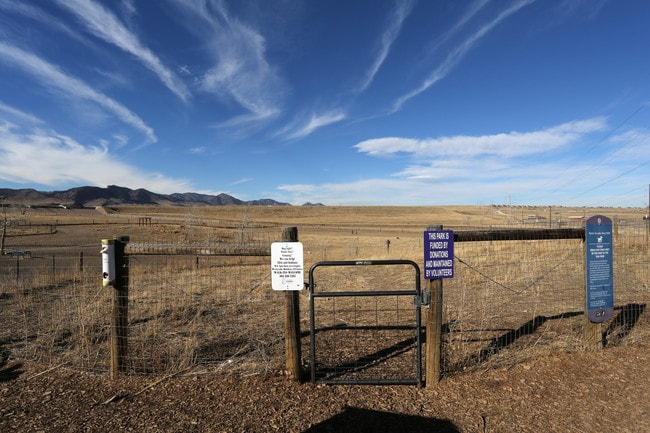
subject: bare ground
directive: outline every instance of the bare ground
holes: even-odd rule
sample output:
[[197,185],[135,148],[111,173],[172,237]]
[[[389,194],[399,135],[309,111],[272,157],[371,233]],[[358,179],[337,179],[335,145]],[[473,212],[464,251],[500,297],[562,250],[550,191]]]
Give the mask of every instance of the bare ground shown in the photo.
[[[443,378],[439,384],[421,388],[414,386],[327,386],[293,382],[278,370],[256,375],[217,375],[188,370],[173,376],[131,376],[112,381],[107,376],[72,369],[67,366],[53,366],[0,358],[0,432],[70,432],[85,431],[190,432],[443,432],[650,432],[650,401],[647,397],[650,383],[650,341],[644,332],[642,337],[610,346],[598,352],[545,352],[538,357],[512,363],[505,367],[480,369]],[[318,228],[316,236],[303,229],[301,238],[318,246],[323,234],[332,234],[320,228],[323,210],[300,209],[301,221],[288,219],[296,224],[304,222]],[[396,226],[403,226],[404,209],[381,209],[382,225],[374,228],[383,241],[394,217]],[[336,229],[347,234],[365,224],[353,210],[333,207],[326,212],[350,214]],[[79,236],[96,240],[113,233],[131,233],[132,227],[110,226],[110,231],[94,223],[82,228],[93,231]],[[413,231],[420,231],[428,222],[444,220],[430,209],[417,208],[408,213],[422,215],[411,226]],[[282,209],[262,208],[268,222],[288,220]],[[471,215],[471,220],[458,212],[460,221],[466,224],[484,223],[495,215]],[[321,253],[333,258],[335,251],[321,246]],[[56,235],[66,239],[67,227],[59,227]],[[29,243],[37,245],[39,234],[30,234]],[[234,209],[235,219],[242,219],[242,210]],[[48,245],[54,235],[46,233]],[[177,217],[181,221],[188,216],[182,213]],[[78,216],[84,223],[89,216]]]
[[209,431],[220,432],[390,432],[394,431],[427,432],[650,432],[650,402],[646,395],[650,387],[650,357],[647,342],[636,342],[634,346],[618,346],[599,351],[552,355],[507,368],[471,372],[443,378],[439,384],[421,388],[414,386],[328,386],[294,382],[279,372],[249,376],[220,376],[195,374],[191,370],[175,376],[156,377],[127,377],[112,381],[108,377],[59,367],[49,368],[29,363],[8,362],[0,367],[0,430],[34,432],[110,431],[167,432]]

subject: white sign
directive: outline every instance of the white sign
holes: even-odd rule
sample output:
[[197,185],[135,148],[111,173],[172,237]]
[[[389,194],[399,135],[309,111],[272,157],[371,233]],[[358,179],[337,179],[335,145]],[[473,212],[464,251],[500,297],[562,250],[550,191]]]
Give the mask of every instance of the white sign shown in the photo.
[[271,258],[272,290],[302,290],[304,286],[303,251],[303,245],[299,242],[276,242],[271,244]]

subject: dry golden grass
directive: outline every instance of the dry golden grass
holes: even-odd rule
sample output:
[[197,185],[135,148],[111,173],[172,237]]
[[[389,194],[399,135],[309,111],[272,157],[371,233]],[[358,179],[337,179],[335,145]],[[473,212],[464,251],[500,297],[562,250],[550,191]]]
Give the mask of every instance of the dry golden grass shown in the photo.
[[[625,345],[649,338],[650,329],[644,310],[648,300],[648,242],[645,226],[639,225],[644,209],[617,209],[517,208],[482,206],[410,207],[159,207],[124,206],[106,209],[107,215],[93,210],[38,209],[12,214],[5,247],[31,249],[35,259],[0,257],[0,302],[5,313],[15,319],[0,326],[3,353],[57,364],[63,362],[89,369],[106,369],[110,316],[110,292],[101,288],[99,253],[100,239],[128,235],[132,243],[205,246],[265,244],[280,240],[282,226],[296,226],[305,252],[305,279],[311,264],[326,260],[352,260],[407,259],[423,265],[423,230],[435,223],[451,229],[530,228],[570,226],[569,216],[603,214],[620,221],[615,248],[616,319],[603,327],[609,344]],[[256,371],[283,366],[283,296],[271,290],[269,257],[153,256],[133,254],[130,266],[130,329],[129,368],[134,372],[169,372],[199,364],[213,371]],[[578,351],[583,345],[584,276],[582,244],[579,240],[552,241],[478,242],[456,244],[456,278],[444,281],[445,367],[447,373],[512,364],[559,351]],[[336,309],[326,303],[319,307],[318,318],[326,327],[353,322],[360,326],[402,323],[413,311],[411,299],[360,300],[354,298],[338,300]],[[410,277],[390,268],[369,270],[354,267],[318,273],[319,289],[379,290],[412,286]],[[309,329],[307,292],[301,293],[302,331]],[[303,358],[307,363],[309,339],[303,338]],[[80,270],[78,253],[83,252],[84,267]],[[142,225],[141,217],[151,218],[151,225]],[[528,216],[544,217],[534,223]]]

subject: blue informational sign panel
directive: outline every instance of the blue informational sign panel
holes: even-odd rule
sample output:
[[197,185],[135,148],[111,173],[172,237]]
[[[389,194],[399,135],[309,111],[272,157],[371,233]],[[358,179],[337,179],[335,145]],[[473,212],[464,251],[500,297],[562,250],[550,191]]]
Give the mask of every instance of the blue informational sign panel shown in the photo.
[[587,219],[585,228],[586,246],[586,300],[587,316],[590,321],[598,323],[608,321],[613,315],[614,310],[613,281],[613,257],[612,220],[600,214]]
[[434,230],[434,231],[424,231],[424,278],[429,280],[454,277],[454,238],[452,230]]

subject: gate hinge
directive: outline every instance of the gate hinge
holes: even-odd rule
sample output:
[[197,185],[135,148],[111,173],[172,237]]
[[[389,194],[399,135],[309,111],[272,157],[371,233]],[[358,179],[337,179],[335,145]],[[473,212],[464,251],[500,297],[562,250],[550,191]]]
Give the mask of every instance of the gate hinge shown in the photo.
[[430,305],[431,301],[431,291],[429,290],[425,290],[420,293],[420,295],[416,295],[414,298],[414,305],[417,306],[425,306]]

